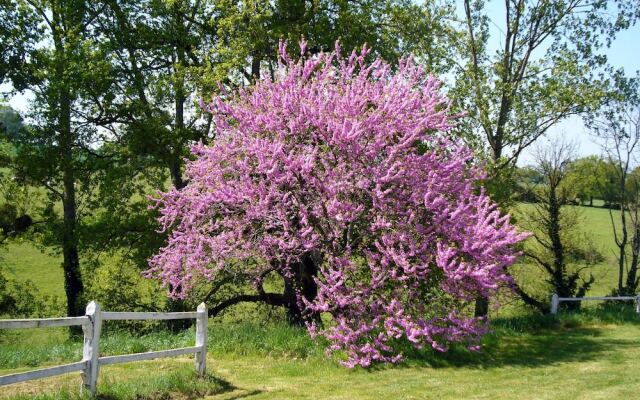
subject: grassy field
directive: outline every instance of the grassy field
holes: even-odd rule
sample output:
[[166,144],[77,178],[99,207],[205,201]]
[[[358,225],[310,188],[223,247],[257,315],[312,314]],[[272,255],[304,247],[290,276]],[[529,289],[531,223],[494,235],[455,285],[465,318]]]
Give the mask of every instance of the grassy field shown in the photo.
[[54,295],[64,299],[64,282],[62,266],[62,258],[55,255],[43,252],[30,243],[9,243],[4,249],[0,249],[0,265],[7,274],[8,278],[16,278],[22,280],[31,280],[39,291],[45,294]]
[[[100,374],[99,397],[105,399],[284,399],[594,399],[635,398],[640,391],[640,379],[636,372],[640,364],[640,320],[631,308],[601,310],[595,303],[580,314],[563,314],[556,318],[525,316],[525,310],[517,302],[507,301],[505,307],[492,313],[493,333],[486,338],[481,353],[471,353],[463,349],[453,349],[450,353],[410,352],[405,362],[395,366],[381,366],[366,370],[348,370],[325,356],[322,345],[312,342],[305,331],[274,322],[252,322],[238,318],[210,322],[208,367],[210,374],[204,381],[195,377],[193,359],[182,358],[108,366]],[[68,339],[65,329],[0,332],[0,375],[81,359],[81,342]],[[60,258],[43,253],[26,244],[11,244],[0,258],[4,270],[11,277],[30,280],[44,293],[63,296]],[[606,257],[594,270],[596,282],[589,295],[609,294],[616,281],[613,253],[613,244],[608,209],[581,207],[583,229]],[[160,331],[136,337],[109,326],[101,343],[103,356],[189,346],[193,345],[194,331],[175,333]],[[81,399],[79,373],[7,386],[0,389],[0,399]],[[541,280],[535,266],[519,265],[520,278]]]
[[[595,276],[595,281],[587,295],[594,296],[603,296],[611,293],[612,288],[617,287],[617,263],[615,254],[616,249],[609,210],[598,207],[586,207],[568,206],[577,212],[580,224],[580,232],[602,255],[604,260],[593,267],[590,271]],[[523,283],[540,283],[540,277],[543,273],[539,266],[524,264],[516,265],[516,275]],[[534,206],[530,204],[519,204],[518,211],[531,214]],[[619,211],[613,210],[613,215],[618,223]]]

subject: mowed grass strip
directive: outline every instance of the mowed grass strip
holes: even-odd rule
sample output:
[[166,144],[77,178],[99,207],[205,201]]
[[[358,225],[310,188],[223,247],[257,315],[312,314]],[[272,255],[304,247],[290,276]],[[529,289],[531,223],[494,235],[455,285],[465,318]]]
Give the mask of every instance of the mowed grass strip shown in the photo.
[[[229,384],[209,373],[202,379],[195,373],[193,360],[186,358],[175,358],[116,365],[103,366],[100,371],[99,390],[97,398],[113,400],[120,399],[124,400],[161,399],[200,399],[210,395],[230,390]],[[18,400],[70,400],[91,399],[88,393],[80,388],[82,380],[77,373],[9,385],[0,390],[0,398]]]

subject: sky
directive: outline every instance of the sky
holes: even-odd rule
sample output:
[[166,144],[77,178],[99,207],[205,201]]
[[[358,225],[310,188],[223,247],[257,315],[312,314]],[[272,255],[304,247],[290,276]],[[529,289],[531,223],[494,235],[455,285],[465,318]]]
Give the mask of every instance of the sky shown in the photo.
[[[619,33],[609,49],[605,50],[609,63],[615,68],[623,68],[628,76],[636,75],[640,69],[640,24],[628,30]],[[547,138],[552,139],[562,137],[566,140],[576,145],[576,156],[584,156],[594,154],[601,154],[601,147],[590,135],[579,117],[570,117],[550,129]],[[488,10],[489,16],[493,23],[492,27],[490,48],[501,46],[500,39],[500,26],[504,26],[504,12],[500,1],[493,0],[488,2]],[[8,102],[11,107],[23,113],[28,109],[28,105],[31,97],[28,93],[14,95]],[[535,146],[523,151],[518,163],[522,166],[533,163],[533,153]],[[9,91],[12,86],[5,84],[0,86],[0,93]],[[458,12],[462,12],[462,2],[458,1]]]

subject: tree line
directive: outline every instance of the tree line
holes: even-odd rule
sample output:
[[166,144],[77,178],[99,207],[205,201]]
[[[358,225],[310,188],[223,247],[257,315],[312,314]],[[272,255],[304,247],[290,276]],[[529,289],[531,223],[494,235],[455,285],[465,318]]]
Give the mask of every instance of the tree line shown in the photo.
[[[151,295],[123,292],[127,282],[136,287],[136,271],[147,269],[147,260],[165,242],[165,235],[157,232],[156,211],[149,209],[148,197],[171,186],[185,187],[184,164],[194,143],[212,144],[216,139],[216,122],[199,108],[199,100],[215,94],[231,93],[277,72],[279,40],[296,43],[304,36],[311,55],[332,50],[337,39],[346,53],[366,43],[373,49],[369,57],[381,57],[393,65],[404,55],[410,55],[428,71],[443,78],[454,109],[463,114],[452,133],[476,149],[479,160],[487,162],[489,174],[485,184],[491,196],[508,210],[515,200],[507,182],[515,181],[519,156],[556,124],[571,115],[587,116],[617,100],[628,101],[632,80],[609,65],[604,53],[619,32],[633,26],[640,16],[640,8],[634,0],[598,1],[574,0],[562,2],[511,0],[501,4],[501,16],[492,15],[486,2],[469,0],[416,3],[408,0],[269,1],[191,0],[0,0],[0,81],[11,84],[12,93],[29,93],[29,110],[21,116],[2,106],[3,237],[22,234],[62,254],[67,315],[81,315],[87,285],[94,285],[99,273],[120,277],[104,289],[132,308],[158,308]],[[224,304],[225,294],[238,292],[231,280],[203,286],[197,296]],[[105,259],[114,258],[129,269],[104,271]],[[476,312],[481,315],[487,312],[487,299],[478,298]],[[161,306],[180,310],[185,301],[172,301]]]
[[[620,210],[623,204],[637,196],[638,185],[640,177],[640,166],[630,166],[624,181],[624,187],[619,183],[621,165],[605,156],[591,155],[572,159],[567,159],[563,169],[565,171],[560,189],[563,193],[563,202],[572,205],[607,208]],[[540,165],[519,167],[516,173],[515,190],[518,201],[536,203],[539,199],[540,193],[545,190],[546,182],[545,174]]]

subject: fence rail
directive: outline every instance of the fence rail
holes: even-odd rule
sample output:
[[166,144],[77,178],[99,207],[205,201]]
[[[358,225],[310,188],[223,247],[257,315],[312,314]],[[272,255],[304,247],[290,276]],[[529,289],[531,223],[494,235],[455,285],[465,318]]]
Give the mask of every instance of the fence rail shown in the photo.
[[585,301],[607,301],[611,300],[620,301],[629,301],[636,300],[636,312],[640,315],[640,295],[636,296],[622,296],[600,297],[584,297],[580,298],[564,297],[560,297],[554,293],[551,300],[551,314],[557,314],[558,309],[560,302]]
[[81,361],[73,363],[39,369],[31,371],[2,376],[0,376],[0,385],[5,385],[19,382],[48,377],[64,374],[72,372],[85,370],[87,365],[87,361]]
[[105,365],[145,360],[150,360],[160,358],[170,357],[188,354],[193,354],[200,351],[202,347],[196,346],[198,347],[191,347],[149,352],[123,355],[100,357],[99,360],[99,365]]
[[195,319],[199,316],[197,312],[175,312],[171,313],[149,312],[102,312],[102,319],[105,320],[166,320],[189,319]]
[[36,328],[53,327],[58,327],[79,326],[91,323],[90,322],[89,318],[85,316],[80,317],[69,317],[57,318],[35,319],[22,319],[0,320],[0,329]]
[[[0,386],[25,381],[59,375],[82,370],[83,388],[90,391],[92,395],[96,395],[97,383],[100,366],[105,365],[177,356],[188,354],[195,354],[196,371],[202,376],[206,373],[207,331],[208,312],[205,303],[199,305],[196,312],[179,312],[169,313],[147,312],[111,312],[101,311],[99,304],[93,301],[87,305],[85,316],[75,317],[36,319],[20,319],[0,320],[0,329],[40,328],[55,327],[82,326],[84,334],[83,349],[83,359],[77,362],[8,375],[0,376]],[[174,320],[177,319],[196,319],[196,331],[195,346],[191,347],[122,355],[100,357],[99,345],[102,321],[109,320]]]

